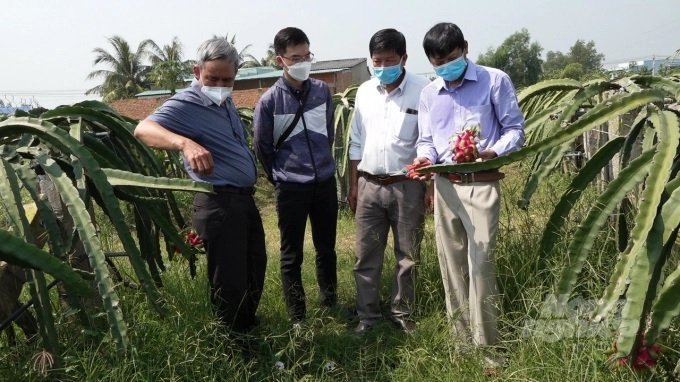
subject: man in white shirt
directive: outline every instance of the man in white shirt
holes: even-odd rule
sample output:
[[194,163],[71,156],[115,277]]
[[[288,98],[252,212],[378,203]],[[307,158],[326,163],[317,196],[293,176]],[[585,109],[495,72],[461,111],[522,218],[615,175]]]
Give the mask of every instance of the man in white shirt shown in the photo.
[[407,178],[403,171],[416,155],[416,141],[418,137],[417,114],[420,92],[430,82],[427,78],[409,73],[404,68],[407,58],[405,37],[395,29],[383,29],[374,34],[368,44],[375,77],[360,86],[356,98],[354,119],[351,127],[350,146],[351,177],[349,197],[349,205],[355,213],[357,244],[354,271],[357,289],[357,312],[360,321],[354,332],[362,335],[382,318],[379,300],[380,280],[388,233],[391,228],[394,241],[394,249],[397,265],[392,286],[390,316],[392,322],[403,331],[410,333],[417,327],[412,316],[414,297],[414,266],[419,254],[425,210],[426,186],[421,182]]

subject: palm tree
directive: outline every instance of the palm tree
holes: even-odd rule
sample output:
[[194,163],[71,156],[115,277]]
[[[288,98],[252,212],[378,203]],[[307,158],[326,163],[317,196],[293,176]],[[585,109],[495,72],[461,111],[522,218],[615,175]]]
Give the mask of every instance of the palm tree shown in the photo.
[[190,60],[182,60],[183,52],[183,47],[178,37],[174,37],[170,45],[164,45],[162,49],[154,42],[150,40],[149,48],[152,67],[149,77],[153,83],[162,88],[169,90],[174,94],[178,86],[183,84],[185,78],[191,75],[193,66],[196,61]]
[[144,62],[148,54],[148,50],[152,42],[148,38],[139,44],[136,51],[131,51],[129,44],[121,37],[116,35],[107,39],[113,48],[112,54],[99,46],[92,51],[96,54],[94,65],[103,64],[109,68],[95,70],[88,75],[86,79],[103,79],[103,83],[88,90],[84,94],[98,94],[102,96],[104,102],[132,97],[146,87],[149,68]]
[[[248,53],[248,49],[253,45],[249,44],[239,51],[239,55],[240,67],[255,67],[262,66],[259,60],[252,55],[253,54]],[[230,38],[228,32],[224,38],[232,45],[236,47],[236,35],[234,35]],[[213,36],[217,38],[222,36]]]
[[273,43],[270,43],[267,50],[266,54],[267,55],[260,60],[260,65],[263,66],[279,67],[277,63],[276,62],[276,54],[274,48]]

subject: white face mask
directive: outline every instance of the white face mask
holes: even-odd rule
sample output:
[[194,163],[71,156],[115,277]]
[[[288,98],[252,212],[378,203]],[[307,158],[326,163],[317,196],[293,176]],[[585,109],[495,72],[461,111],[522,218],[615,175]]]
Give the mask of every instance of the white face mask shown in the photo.
[[218,106],[222,105],[227,98],[231,97],[232,92],[234,87],[222,87],[202,86],[201,90],[203,94],[204,94]]
[[287,67],[289,75],[294,79],[299,81],[303,81],[308,80],[311,69],[311,62],[305,61]]

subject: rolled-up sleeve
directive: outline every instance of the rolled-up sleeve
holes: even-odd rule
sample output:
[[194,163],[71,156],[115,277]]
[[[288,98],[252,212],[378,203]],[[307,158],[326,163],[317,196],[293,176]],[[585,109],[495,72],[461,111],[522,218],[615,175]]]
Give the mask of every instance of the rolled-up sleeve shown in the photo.
[[431,120],[428,106],[429,104],[430,92],[428,92],[429,86],[421,91],[418,110],[418,139],[416,143],[417,152],[417,156],[428,158],[432,163],[436,163],[438,156],[436,148],[433,141]]
[[496,116],[500,125],[500,137],[490,148],[499,156],[506,155],[521,148],[524,143],[524,117],[519,107],[515,90],[509,76],[505,75],[500,77],[498,84],[493,90],[491,94]]

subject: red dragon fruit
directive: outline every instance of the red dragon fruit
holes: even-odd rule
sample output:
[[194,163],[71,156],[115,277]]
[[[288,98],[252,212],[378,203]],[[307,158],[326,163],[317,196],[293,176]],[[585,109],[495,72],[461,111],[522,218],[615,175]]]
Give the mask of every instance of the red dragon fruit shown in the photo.
[[[636,357],[633,359],[631,364],[629,357],[614,358],[615,365],[620,366],[631,365],[633,369],[638,371],[651,368],[656,365],[661,353],[661,347],[657,344],[653,344],[649,345],[643,345],[638,349]],[[614,341],[614,349],[612,353],[616,353],[618,349],[618,344]]]
[[195,247],[200,245],[204,242],[202,240],[195,231],[189,231],[186,235],[185,240],[188,244]]
[[[204,253],[203,241],[200,237],[197,232],[192,229],[187,229],[187,230],[180,231],[184,238],[185,243],[187,243],[195,253]],[[177,255],[181,253],[180,247],[175,246],[173,255]]]
[[457,163],[461,163],[474,162],[479,155],[478,149],[479,137],[479,126],[473,126],[467,127],[455,135],[451,140],[452,160]]

